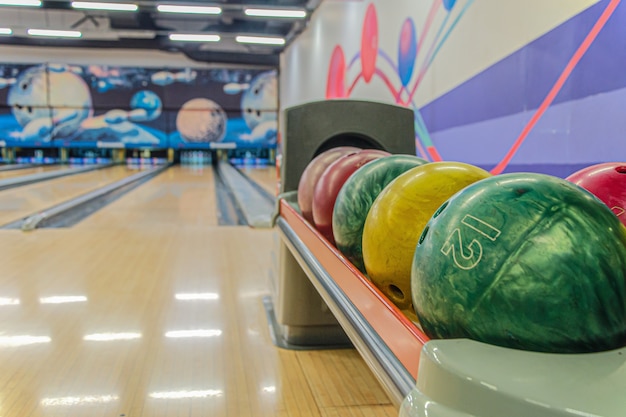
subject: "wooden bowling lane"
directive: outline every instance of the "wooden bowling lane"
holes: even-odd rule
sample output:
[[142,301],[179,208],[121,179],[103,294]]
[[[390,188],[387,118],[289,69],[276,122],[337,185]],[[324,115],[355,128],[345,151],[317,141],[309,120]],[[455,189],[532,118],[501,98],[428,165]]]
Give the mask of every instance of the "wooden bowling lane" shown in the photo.
[[0,342],[0,415],[9,417],[88,416],[290,416],[340,417],[357,416],[392,417],[398,414],[355,350],[295,351],[279,349],[272,345],[261,299],[268,294],[269,251],[278,237],[274,231],[224,227],[175,229],[138,227],[90,230],[68,229],[48,229],[26,234],[0,230],[0,261],[5,272],[0,275],[0,312],[4,320]]
[[121,228],[138,227],[152,228],[157,227],[167,227],[171,228],[216,226],[218,222],[216,196],[213,169],[209,166],[200,167],[192,166],[175,166],[170,168],[163,173],[117,200],[74,226],[81,229],[121,227]]
[[66,165],[47,165],[41,166],[28,168],[5,171],[0,171],[0,180],[17,177],[48,172],[51,172],[70,168]]
[[258,184],[271,194],[269,195],[275,196],[277,191],[277,181],[278,183],[276,166],[256,167],[258,166],[247,166],[239,166],[237,167],[240,171]]
[[[28,234],[0,229],[0,312],[3,326],[0,335],[0,417],[96,416],[121,416],[204,417],[209,416],[394,417],[398,414],[355,349],[308,351],[281,350],[272,344],[262,299],[270,294],[273,256],[279,237],[275,230],[217,226],[198,219],[208,207],[184,208],[215,196],[210,169],[201,171],[175,166],[74,227],[67,229],[41,229]],[[170,201],[182,197],[184,190],[195,197],[176,206]],[[164,212],[155,216],[144,213],[145,207]],[[166,189],[163,198],[156,191]]]
[[109,168],[105,168],[24,186],[0,191],[0,225],[6,224],[60,203],[136,173],[124,166],[116,166]]

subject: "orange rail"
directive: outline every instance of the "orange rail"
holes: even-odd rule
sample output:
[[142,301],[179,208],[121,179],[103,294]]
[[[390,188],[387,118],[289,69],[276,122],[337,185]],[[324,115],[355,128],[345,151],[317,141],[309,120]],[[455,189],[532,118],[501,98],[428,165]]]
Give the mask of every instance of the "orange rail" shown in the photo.
[[423,345],[430,339],[412,322],[355,267],[307,221],[285,200],[280,199],[280,215],[323,267],[368,323],[404,367],[415,379],[417,375],[420,355]]

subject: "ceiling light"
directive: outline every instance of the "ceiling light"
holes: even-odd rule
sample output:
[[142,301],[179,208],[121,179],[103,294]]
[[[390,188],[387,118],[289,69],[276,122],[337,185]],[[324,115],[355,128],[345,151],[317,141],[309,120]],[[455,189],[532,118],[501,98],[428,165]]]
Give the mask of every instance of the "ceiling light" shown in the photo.
[[28,29],[27,33],[32,36],[54,37],[71,38],[79,38],[82,36],[81,32],[77,31],[56,30],[34,29]]
[[220,7],[208,6],[194,6],[172,5],[164,5],[158,5],[156,9],[160,12],[175,13],[206,14],[211,14],[216,15],[222,13],[222,9]]
[[249,8],[244,11],[247,16],[264,17],[289,18],[302,18],[306,17],[306,11],[302,10],[268,9],[263,9]]
[[40,7],[41,5],[41,1],[39,0],[0,0],[0,5],[13,6],[21,6]]
[[173,41],[181,41],[204,42],[220,42],[220,35],[214,35],[192,34],[181,34],[177,33],[175,34],[170,34],[169,39]]
[[286,41],[282,38],[261,37],[253,36],[237,36],[236,41],[240,43],[260,44],[275,45],[284,45]]
[[95,2],[91,2],[75,1],[71,3],[73,8],[78,9],[104,10],[117,11],[135,11],[139,8],[136,4],[124,3],[117,3]]
[[215,300],[219,299],[219,293],[206,292],[208,293],[177,293],[174,297],[178,300]]

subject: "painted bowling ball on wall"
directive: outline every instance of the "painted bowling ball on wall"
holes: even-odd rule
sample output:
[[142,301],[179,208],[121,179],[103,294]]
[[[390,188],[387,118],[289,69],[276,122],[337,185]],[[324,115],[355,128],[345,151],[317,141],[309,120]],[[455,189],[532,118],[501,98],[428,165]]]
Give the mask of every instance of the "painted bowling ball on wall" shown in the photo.
[[244,91],[241,101],[241,109],[243,117],[250,130],[254,130],[256,126],[268,121],[275,121],[277,117],[278,98],[277,91],[277,79],[275,70],[259,74],[252,80],[248,89]]
[[606,206],[588,192],[562,179],[541,174],[516,174],[495,176],[467,187],[441,206],[426,227],[415,250],[412,272],[412,295],[417,314],[425,333],[432,338],[468,338],[496,345],[527,350],[560,353],[594,352],[622,347],[626,341],[626,230]]
[[340,157],[347,154],[355,153],[361,150],[360,148],[344,146],[340,147],[335,147],[321,153],[311,160],[301,175],[298,186],[297,199],[300,210],[303,217],[313,224],[312,206],[314,189],[321,175],[330,164]]
[[620,220],[626,226],[626,162],[612,162],[593,165],[578,171],[565,179],[585,189],[593,194],[606,204]]
[[145,116],[140,118],[140,121],[146,121],[153,120],[160,116],[162,109],[162,102],[159,96],[155,93],[149,90],[142,90],[135,93],[132,97],[130,103],[131,110],[145,110]]
[[473,165],[457,162],[436,162],[422,165],[411,169],[399,176],[384,189],[375,200],[367,216],[364,227],[362,245],[364,263],[368,277],[410,320],[417,320],[412,304],[411,289],[411,269],[415,248],[422,231],[438,207],[454,194],[469,185],[490,176],[489,173]]
[[390,153],[380,150],[366,149],[355,153],[342,156],[327,167],[320,177],[314,189],[312,208],[313,220],[316,228],[323,236],[333,244],[335,244],[333,235],[332,222],[333,211],[336,199],[345,181],[355,172],[370,161],[390,155]]
[[[45,119],[54,119],[56,123],[45,123],[48,127],[46,134],[59,136],[64,138],[69,137],[79,129],[81,122],[92,115],[92,99],[88,86],[82,78],[65,67],[59,66],[47,71],[46,66],[34,66],[21,73],[14,84],[10,88],[8,93],[7,102],[19,124],[27,131],[30,123],[36,124]],[[49,140],[50,136],[39,138],[33,137],[31,139]]]
[[337,197],[334,207],[332,218],[332,227],[334,239],[337,247],[361,272],[366,273],[362,253],[362,238],[365,221],[368,213],[375,199],[386,186],[398,176],[410,169],[425,164],[426,160],[410,155],[391,155],[372,161],[359,169],[346,180]]
[[226,133],[226,128],[227,118],[226,114],[219,104],[211,100],[204,98],[196,98],[188,101],[182,106],[178,113],[176,120],[176,127],[181,136],[184,141],[193,143],[212,142],[217,142],[222,140]]

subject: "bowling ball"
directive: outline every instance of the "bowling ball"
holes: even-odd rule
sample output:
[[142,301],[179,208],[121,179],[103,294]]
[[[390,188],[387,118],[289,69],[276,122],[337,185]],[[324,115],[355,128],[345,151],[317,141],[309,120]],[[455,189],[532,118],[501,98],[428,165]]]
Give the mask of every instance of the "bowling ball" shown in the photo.
[[332,216],[335,203],[337,196],[346,180],[356,171],[367,163],[373,160],[390,155],[390,153],[380,150],[366,149],[355,153],[342,156],[329,165],[320,177],[315,187],[312,206],[313,220],[316,228],[323,236],[333,244],[335,245],[332,228]]
[[362,239],[363,258],[367,274],[371,281],[411,320],[418,321],[412,306],[411,287],[411,269],[414,251],[421,233],[432,215],[440,205],[457,192],[469,185],[492,175],[476,166],[458,162],[436,162],[422,165],[411,169],[399,176],[384,189],[375,200],[366,218]]
[[626,230],[608,208],[591,194],[565,180],[547,175],[515,173],[495,176],[467,187],[441,206],[427,225],[415,250],[412,271],[412,295],[417,314],[425,333],[432,338],[468,338],[495,345],[526,350],[557,353],[576,353],[600,351],[622,347],[626,341]]
[[362,238],[365,221],[368,213],[375,199],[385,187],[399,175],[414,167],[427,163],[427,161],[412,155],[391,155],[370,162],[352,174],[342,187],[335,202],[332,218],[332,227],[334,239],[337,247],[361,272],[366,273],[362,253]]
[[626,226],[626,215],[624,215],[626,208],[626,162],[609,162],[590,166],[578,171],[565,179],[585,189],[593,194],[606,204],[620,220]]
[[333,148],[321,153],[311,160],[303,172],[299,182],[297,194],[297,200],[302,216],[313,224],[312,208],[313,194],[315,186],[321,175],[327,167],[339,157],[347,154],[359,152],[361,149],[354,147],[343,146]]

